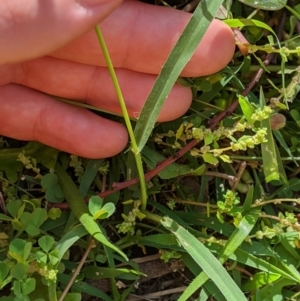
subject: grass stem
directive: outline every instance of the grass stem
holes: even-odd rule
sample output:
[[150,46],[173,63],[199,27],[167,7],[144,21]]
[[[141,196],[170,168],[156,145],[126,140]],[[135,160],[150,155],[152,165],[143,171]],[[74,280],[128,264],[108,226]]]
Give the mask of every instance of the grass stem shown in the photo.
[[138,175],[140,180],[141,194],[141,207],[144,211],[146,209],[147,201],[147,195],[146,184],[145,180],[144,173],[141,156],[136,142],[130,119],[126,106],[121,90],[110,56],[105,42],[99,26],[95,26],[95,30],[108,68],[120,104],[125,122],[130,137],[132,149],[134,155],[137,167]]

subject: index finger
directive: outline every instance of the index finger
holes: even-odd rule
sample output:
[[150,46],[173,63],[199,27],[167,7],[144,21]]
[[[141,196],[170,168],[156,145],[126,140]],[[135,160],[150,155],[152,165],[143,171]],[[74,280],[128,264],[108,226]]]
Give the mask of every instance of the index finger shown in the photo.
[[[190,18],[191,14],[166,7],[156,6],[134,1],[125,1],[105,20],[100,24],[108,49],[115,67],[127,68],[135,71],[153,74],[158,74],[171,50],[177,41],[179,37]],[[233,34],[229,27],[220,21],[214,20],[211,24],[205,35],[182,74],[184,76],[199,76],[214,73],[225,67],[232,57],[235,47],[235,43]],[[92,30],[77,40],[52,54],[53,56],[86,64],[102,66],[106,66],[95,32]]]

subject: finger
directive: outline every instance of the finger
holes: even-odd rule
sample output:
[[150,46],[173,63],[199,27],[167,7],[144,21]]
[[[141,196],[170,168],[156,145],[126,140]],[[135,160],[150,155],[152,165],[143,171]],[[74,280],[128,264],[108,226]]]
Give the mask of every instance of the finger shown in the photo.
[[43,94],[28,88],[12,84],[0,87],[0,134],[17,139],[24,140],[34,140],[73,154],[89,158],[101,158],[113,156],[123,150],[127,142],[127,133],[124,127],[117,123],[99,117],[89,111],[75,106],[71,106],[61,102],[54,100]]
[[[96,67],[48,57],[34,60],[22,64],[18,70],[14,72],[15,76],[12,80],[15,82],[47,93],[65,98],[78,100],[109,111],[121,114],[121,110],[112,81],[107,69],[103,67]],[[116,69],[117,76],[130,116],[138,118],[140,112],[155,81],[156,77],[152,75],[136,72],[124,69]],[[177,118],[186,112],[191,104],[192,96],[191,90],[176,84],[170,93],[165,103],[159,116],[158,121],[169,121]]]
[[46,0],[42,1],[30,0],[25,1],[11,0],[2,0],[0,3],[0,64],[9,63],[41,56],[67,44],[74,39],[80,36],[109,14],[122,0]]
[[[100,25],[111,56],[115,67],[120,67],[146,73],[158,74],[166,59],[179,37],[190,18],[191,14],[173,9],[159,6],[149,5],[134,1],[123,2],[106,20],[104,20]],[[188,76],[198,76],[210,74],[218,71],[224,67],[231,59],[235,48],[235,42],[232,32],[229,27],[220,21],[214,20],[207,31],[199,46],[181,75]],[[105,62],[103,57],[94,31],[89,31],[88,33],[72,43],[52,54],[57,57],[87,64],[105,66]]]

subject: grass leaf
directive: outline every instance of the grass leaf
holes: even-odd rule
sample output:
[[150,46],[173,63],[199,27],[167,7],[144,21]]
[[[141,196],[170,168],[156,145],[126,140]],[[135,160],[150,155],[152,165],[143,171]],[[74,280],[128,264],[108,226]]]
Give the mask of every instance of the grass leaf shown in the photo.
[[[226,244],[219,254],[218,258],[221,263],[224,263],[237,249],[243,242],[253,228],[259,216],[259,210],[254,210],[249,214],[243,217],[238,227],[237,227],[229,238]],[[201,286],[209,279],[208,275],[203,272],[195,278],[184,292],[180,298],[180,300],[186,300]],[[216,283],[218,286],[219,287],[218,283]]]
[[[261,121],[260,126],[262,128],[266,128],[267,130],[267,137],[266,135],[267,142],[262,143],[261,146],[263,161],[263,165],[266,182],[270,182],[273,180],[279,180],[279,179],[278,156],[277,158],[274,142],[273,135],[270,124],[270,120],[269,119],[265,119]],[[262,110],[265,105],[266,105],[264,95],[261,87],[260,92],[260,106]]]
[[[203,244],[195,237],[182,227],[172,220],[167,217],[162,220],[162,225],[172,232],[177,238],[180,243],[183,247],[197,263],[202,269],[208,277],[215,283],[222,292],[224,296],[227,300],[234,301],[238,301],[247,300],[241,290],[237,286],[233,280],[221,264]],[[185,298],[180,300],[186,300]]]
[[212,20],[223,1],[221,0],[216,0],[214,1],[201,1],[195,11],[193,15],[172,51],[164,65],[147,100],[139,118],[134,132],[139,151],[141,151],[146,143],[153,129],[158,116],[165,101],[175,82],[186,64],[190,59],[196,48],[203,37]]

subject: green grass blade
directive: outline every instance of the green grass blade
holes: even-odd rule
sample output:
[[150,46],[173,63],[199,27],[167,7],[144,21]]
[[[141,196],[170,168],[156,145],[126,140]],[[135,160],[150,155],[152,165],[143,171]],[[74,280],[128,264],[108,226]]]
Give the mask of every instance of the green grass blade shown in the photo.
[[232,301],[245,301],[247,300],[244,295],[222,265],[202,243],[195,237],[182,227],[172,220],[167,217],[162,220],[162,225],[173,233],[177,238],[184,248],[203,270],[208,277],[215,283],[223,294],[226,299]]
[[250,213],[244,216],[238,226],[229,238],[226,244],[220,254],[219,257],[220,262],[223,263],[231,256],[244,241],[247,237],[254,226],[255,225],[260,213],[260,210],[255,210]]
[[201,1],[168,58],[163,67],[148,98],[139,118],[134,132],[139,151],[141,151],[146,143],[153,129],[158,116],[165,101],[175,82],[186,64],[190,59],[196,48],[203,37],[212,20],[223,1],[221,0],[215,0],[213,1]]
[[295,164],[297,167],[298,165],[298,164],[294,157],[294,156],[291,151],[286,142],[280,131],[281,130],[273,130],[274,137],[275,137],[280,144],[291,158]]
[[60,239],[55,248],[55,249],[59,250],[59,256],[58,254],[59,261],[60,261],[67,250],[77,241],[82,237],[88,234],[87,230],[81,225],[78,226],[73,228]]
[[267,261],[261,258],[259,258],[239,248],[240,249],[237,249],[235,253],[231,258],[232,260],[236,260],[241,263],[259,270],[271,273],[278,274],[287,279],[293,280],[295,281],[296,280],[293,275],[273,265]]
[[[237,249],[244,241],[251,231],[256,223],[259,216],[260,210],[255,210],[243,217],[238,227],[237,227],[229,238],[226,244],[218,257],[219,261],[223,264]],[[201,286],[209,279],[208,275],[202,272],[200,275],[195,278],[181,296],[179,300],[181,301],[186,300]],[[226,295],[223,296],[227,298]]]
[[[260,128],[266,128],[267,130],[267,134],[266,136],[267,142],[263,142],[261,145],[262,154],[263,160],[263,166],[266,182],[268,183],[273,180],[279,180],[279,169],[278,162],[280,159],[278,158],[276,153],[274,141],[269,118],[265,119],[260,122]],[[263,92],[261,87],[260,92],[260,108],[263,109],[266,104]]]

